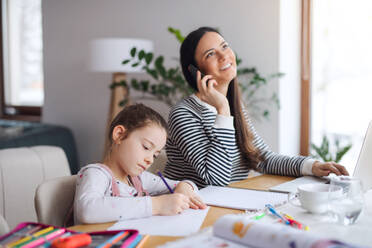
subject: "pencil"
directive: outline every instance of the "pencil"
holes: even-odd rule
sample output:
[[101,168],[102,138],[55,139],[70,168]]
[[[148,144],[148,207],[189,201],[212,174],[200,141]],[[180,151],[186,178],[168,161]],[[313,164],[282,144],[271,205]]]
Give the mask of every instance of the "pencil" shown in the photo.
[[170,193],[174,193],[174,192],[168,184],[160,171],[157,172],[157,173],[164,183],[168,189]]

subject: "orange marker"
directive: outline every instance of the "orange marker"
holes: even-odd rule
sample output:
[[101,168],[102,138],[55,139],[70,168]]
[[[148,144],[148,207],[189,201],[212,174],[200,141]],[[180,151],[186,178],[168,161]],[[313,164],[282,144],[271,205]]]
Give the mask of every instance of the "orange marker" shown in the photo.
[[109,248],[115,244],[116,243],[123,239],[129,235],[129,232],[127,231],[119,233],[113,237],[106,243],[103,246],[101,245],[97,247],[108,248]]
[[62,237],[55,240],[51,244],[53,248],[75,248],[88,245],[92,242],[92,239],[90,235],[88,234],[76,234],[78,235],[74,235],[63,238]]

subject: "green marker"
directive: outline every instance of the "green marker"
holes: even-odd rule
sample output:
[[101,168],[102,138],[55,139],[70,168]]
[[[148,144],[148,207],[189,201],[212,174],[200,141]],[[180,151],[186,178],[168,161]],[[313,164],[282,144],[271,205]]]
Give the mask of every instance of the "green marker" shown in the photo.
[[259,220],[265,216],[266,215],[265,212],[259,215],[254,216],[253,219],[255,220]]

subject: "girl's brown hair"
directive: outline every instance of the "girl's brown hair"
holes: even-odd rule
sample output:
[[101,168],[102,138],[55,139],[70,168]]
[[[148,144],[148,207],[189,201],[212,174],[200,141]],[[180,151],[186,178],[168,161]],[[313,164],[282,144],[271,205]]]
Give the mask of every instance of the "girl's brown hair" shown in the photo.
[[[253,144],[253,135],[251,131],[248,127],[247,122],[243,113],[242,106],[243,102],[241,98],[240,88],[236,78],[234,78],[230,83],[228,88],[227,97],[232,115],[234,116],[234,125],[236,132],[236,138],[239,149],[243,155],[243,159],[249,167],[255,169],[257,165],[262,159],[262,158],[258,150]],[[205,33],[210,32],[214,32],[220,34],[217,30],[209,27],[201,27],[188,35],[183,42],[180,49],[181,65],[184,76],[190,86],[197,91],[197,82],[188,69],[189,65],[192,64],[198,68],[195,58],[195,53],[198,43]]]
[[113,142],[112,138],[112,134],[115,127],[119,125],[123,125],[126,130],[124,137],[121,137],[122,140],[129,136],[129,134],[137,129],[142,128],[151,124],[155,124],[167,131],[168,127],[167,128],[167,123],[161,115],[151,108],[146,106],[142,104],[134,104],[126,107],[117,114],[110,124],[110,128],[108,134],[109,144],[110,148]]

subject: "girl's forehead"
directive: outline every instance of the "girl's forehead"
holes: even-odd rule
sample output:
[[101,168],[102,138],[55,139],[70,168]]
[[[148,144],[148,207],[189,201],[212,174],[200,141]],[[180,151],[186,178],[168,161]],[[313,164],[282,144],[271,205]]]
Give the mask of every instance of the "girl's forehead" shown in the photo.
[[164,128],[159,126],[160,125],[154,124],[149,124],[145,126],[140,129],[139,130],[139,131],[144,132],[150,133],[159,132],[165,132]]
[[150,125],[146,125],[146,126],[136,130],[133,132],[136,132],[136,135],[140,136],[140,137],[150,141],[153,143],[158,146],[162,146],[166,138],[166,130],[162,127],[156,124],[148,124]]

